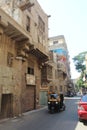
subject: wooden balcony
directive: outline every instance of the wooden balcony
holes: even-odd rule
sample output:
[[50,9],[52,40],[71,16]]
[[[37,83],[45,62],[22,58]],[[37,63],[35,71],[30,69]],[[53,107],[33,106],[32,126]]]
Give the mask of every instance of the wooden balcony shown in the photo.
[[30,46],[30,50],[29,53],[34,55],[35,56],[40,60],[38,61],[44,62],[48,61],[48,59],[49,57],[47,52],[45,46],[42,45],[44,44],[36,43],[33,42],[32,44],[34,44]]
[[[21,45],[19,44],[23,44],[23,48],[22,46],[20,50],[24,51],[25,52],[27,51],[28,54],[33,54],[35,56],[42,62],[48,61],[48,54],[44,45],[43,47],[43,44],[41,44],[33,42],[31,37],[27,31],[20,25],[11,17],[7,14],[1,9],[0,10],[0,25],[2,28],[2,30],[0,30],[0,34],[3,33],[5,34],[10,38],[16,42],[16,44]],[[29,46],[26,46],[26,42],[27,44]]]
[[47,65],[43,66],[41,72],[41,76],[42,82],[51,82],[53,78],[52,72],[52,68],[53,67]]
[[3,33],[4,33],[13,40],[17,41],[15,42],[17,43],[21,42],[28,41],[30,42],[31,38],[26,30],[20,25],[10,16],[1,9],[0,10],[0,25],[1,25],[3,29]]

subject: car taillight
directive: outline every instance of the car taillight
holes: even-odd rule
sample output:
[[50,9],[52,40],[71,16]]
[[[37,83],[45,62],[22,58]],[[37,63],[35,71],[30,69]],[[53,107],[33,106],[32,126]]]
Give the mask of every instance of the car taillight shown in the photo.
[[79,110],[84,110],[84,107],[80,105],[78,107]]

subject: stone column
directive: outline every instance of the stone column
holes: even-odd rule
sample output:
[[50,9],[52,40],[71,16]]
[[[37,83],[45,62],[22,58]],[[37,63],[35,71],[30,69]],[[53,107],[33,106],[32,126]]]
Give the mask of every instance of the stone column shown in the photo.
[[21,100],[22,96],[21,98],[22,88],[22,69],[23,71],[22,66],[22,58],[18,57],[20,58],[15,60],[17,60],[16,63],[15,67],[16,73],[15,78],[15,82],[14,95],[13,108],[14,113],[13,111],[14,115],[15,116],[19,116],[21,113],[21,108],[22,110],[21,105]]

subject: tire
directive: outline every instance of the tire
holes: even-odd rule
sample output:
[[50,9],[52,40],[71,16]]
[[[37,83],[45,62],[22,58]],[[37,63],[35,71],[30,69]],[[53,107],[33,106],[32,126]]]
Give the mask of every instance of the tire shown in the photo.
[[79,118],[79,121],[82,122],[82,119]]
[[64,103],[63,106],[63,111],[65,111],[66,107]]

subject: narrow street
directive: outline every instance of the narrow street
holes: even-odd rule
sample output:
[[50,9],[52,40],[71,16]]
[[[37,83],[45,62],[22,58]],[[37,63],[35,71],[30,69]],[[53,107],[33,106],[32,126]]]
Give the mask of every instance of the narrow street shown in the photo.
[[87,122],[83,123],[78,121],[77,110],[77,103],[79,99],[78,99],[74,97],[73,98],[69,98],[65,99],[66,109],[65,111],[58,113],[50,114],[48,111],[47,107],[46,107],[42,109],[26,113],[25,115],[24,113],[24,116],[18,118],[10,119],[6,121],[0,122],[0,130],[84,130],[82,129],[87,130]]

